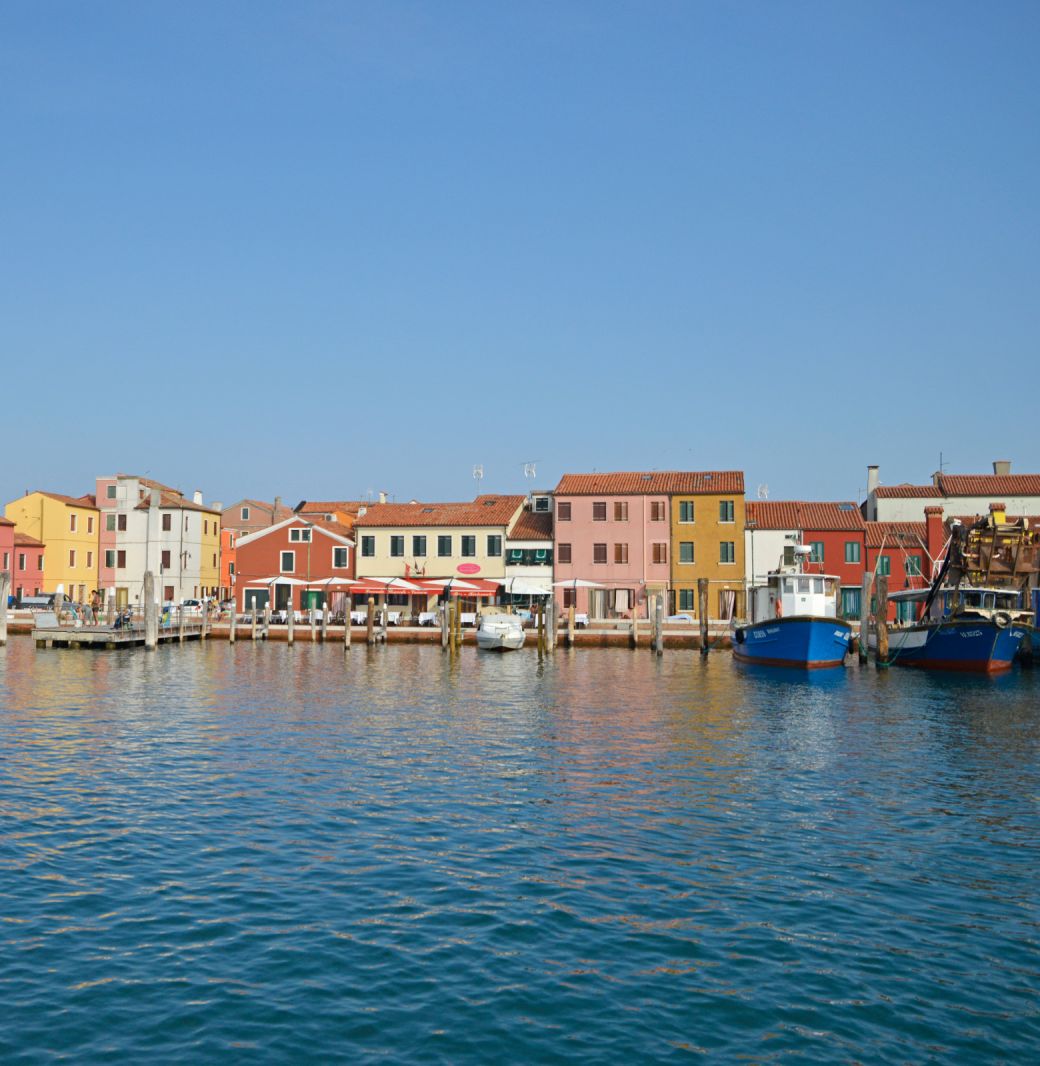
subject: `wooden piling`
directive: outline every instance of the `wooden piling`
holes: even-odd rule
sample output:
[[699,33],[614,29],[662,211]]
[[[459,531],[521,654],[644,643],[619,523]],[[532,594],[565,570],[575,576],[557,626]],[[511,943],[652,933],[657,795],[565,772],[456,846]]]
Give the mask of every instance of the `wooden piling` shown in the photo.
[[271,612],[271,606],[269,601],[264,607],[263,624],[263,639],[269,639]]
[[547,647],[550,652],[555,650],[557,638],[557,613],[555,601],[550,597],[544,601],[546,615]]
[[185,633],[185,609],[183,604],[178,606],[178,642],[183,644]]
[[366,642],[369,644],[374,644],[374,596],[367,596]]
[[155,587],[154,576],[151,571],[146,571],[144,575],[142,596],[144,613],[145,648],[151,650],[157,648],[158,626],[157,605],[155,601]]
[[351,645],[351,631],[352,621],[351,617],[352,605],[352,597],[348,595],[345,599],[344,628],[344,651],[348,651]]
[[449,614],[449,601],[445,600],[440,606],[441,645],[443,650],[447,650],[449,646],[449,625],[450,621]]
[[630,631],[630,647],[635,650],[638,646],[638,630],[639,620],[637,616],[637,608],[633,603]]
[[573,603],[568,609],[568,647],[574,647],[575,643],[575,607]]
[[[328,621],[329,609],[326,602],[326,604],[322,609],[321,636],[321,640],[323,644],[327,641],[328,631]],[[312,642],[314,638],[313,630],[312,633]]]
[[208,605],[206,601],[203,601],[201,609],[200,636],[200,640],[204,641],[207,637],[209,621],[209,616]]
[[290,597],[286,609],[287,631],[287,643],[291,646],[294,642],[295,611]]
[[665,594],[663,591],[657,596],[655,606],[654,635],[654,651],[657,656],[663,655],[664,639],[664,606]]
[[888,605],[887,601],[888,585],[888,577],[879,574],[876,581],[876,591],[875,596],[876,604],[875,623],[877,635],[876,664],[878,668],[888,668],[889,662]]
[[545,650],[545,638],[544,609],[543,604],[539,603],[536,608],[536,618],[537,650],[539,655],[543,654]]
[[0,573],[0,646],[6,645],[7,640],[8,622],[8,593],[10,578],[7,570]]
[[868,660],[868,643],[870,610],[873,576],[871,572],[865,571],[862,579],[858,650],[859,661],[865,664]]
[[237,614],[236,605],[232,603],[230,614],[229,635],[229,643],[234,644],[236,640],[236,632]]
[[114,626],[116,612],[116,608],[114,596],[109,596],[107,599],[106,610],[106,624],[110,627]]
[[251,638],[254,643],[257,639],[258,610],[255,603],[252,609],[251,624]]
[[388,640],[389,612],[388,596],[384,593],[384,601],[382,611],[380,639],[381,643],[386,644]]
[[697,581],[699,625],[700,629],[700,655],[707,656],[709,649],[709,580],[705,578],[698,578]]

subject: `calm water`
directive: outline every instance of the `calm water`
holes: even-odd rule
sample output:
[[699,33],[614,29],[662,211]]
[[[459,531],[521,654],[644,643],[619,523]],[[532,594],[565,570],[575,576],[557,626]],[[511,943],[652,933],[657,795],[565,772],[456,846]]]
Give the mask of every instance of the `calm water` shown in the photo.
[[708,1055],[757,1061],[1035,1061],[1039,1037],[1040,670],[987,681],[857,669],[809,679],[743,669],[721,653],[704,664],[692,653],[561,652],[544,667],[531,652],[496,657],[467,650],[455,664],[434,647],[334,648],[211,644],[144,652],[39,651],[21,637],[0,652],[0,1062],[488,1062],[649,1061]]

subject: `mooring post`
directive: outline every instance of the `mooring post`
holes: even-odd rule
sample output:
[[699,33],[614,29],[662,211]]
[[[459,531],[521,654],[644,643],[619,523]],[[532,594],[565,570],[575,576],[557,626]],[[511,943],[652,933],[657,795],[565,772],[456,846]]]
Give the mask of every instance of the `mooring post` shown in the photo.
[[[328,631],[328,622],[329,608],[326,602],[322,609],[321,634],[321,640],[323,644],[327,641]],[[313,631],[312,633],[312,642],[314,638]]]
[[447,650],[449,643],[449,601],[445,600],[440,607],[441,646],[443,650]]
[[6,645],[8,628],[8,591],[10,579],[7,570],[0,573],[0,646]]
[[876,664],[878,668],[886,668],[889,664],[888,605],[887,601],[888,585],[888,578],[883,575],[878,575],[876,589],[876,610],[875,621],[877,632]]
[[367,599],[366,638],[367,644],[374,644],[374,597],[370,595]]
[[182,643],[184,641],[185,631],[185,609],[183,604],[178,606],[178,642]]
[[388,639],[389,609],[388,596],[384,594],[384,599],[380,639],[382,643],[386,644]]
[[142,596],[143,597],[145,649],[155,649],[157,645],[158,627],[157,605],[155,601],[155,593],[154,576],[151,571],[146,571],[144,575]]
[[312,643],[316,642],[317,634],[317,624],[315,608],[311,607],[309,611],[310,635],[310,639]]
[[107,596],[106,615],[106,624],[110,627],[114,626],[115,619],[116,607],[114,595]]
[[575,643],[575,606],[573,602],[568,608],[568,647],[574,647]]
[[555,651],[557,634],[556,633],[556,609],[554,600],[550,597],[544,601],[544,605],[546,614],[547,641],[548,651]]
[[539,655],[543,654],[545,645],[544,620],[543,606],[540,602],[536,607],[536,624],[537,650]]
[[295,611],[290,597],[286,607],[287,633],[287,643],[291,646],[294,642]]
[[697,582],[699,623],[700,627],[700,652],[702,656],[707,656],[709,649],[709,615],[708,598],[709,582],[707,578],[698,578]]
[[233,600],[230,610],[229,639],[229,643],[234,644],[236,639],[236,630],[237,614],[236,605]]
[[352,608],[352,597],[348,595],[345,599],[344,626],[344,646],[345,652],[351,647],[351,632],[352,620],[351,616]]
[[57,592],[54,597],[54,612],[57,623],[60,628],[61,625],[61,618],[62,606],[64,599],[62,592]]
[[661,656],[663,652],[664,642],[664,631],[663,627],[664,619],[664,601],[665,595],[663,591],[657,596],[655,607],[655,632],[654,651],[657,656]]
[[270,624],[271,616],[271,610],[270,601],[264,605],[263,638],[265,639],[269,639]]
[[868,647],[869,619],[871,611],[871,599],[873,574],[869,571],[865,571],[862,580],[858,654],[860,663],[866,663],[868,659]]
[[201,608],[200,640],[204,641],[207,636],[209,621],[209,616],[208,603],[203,601]]

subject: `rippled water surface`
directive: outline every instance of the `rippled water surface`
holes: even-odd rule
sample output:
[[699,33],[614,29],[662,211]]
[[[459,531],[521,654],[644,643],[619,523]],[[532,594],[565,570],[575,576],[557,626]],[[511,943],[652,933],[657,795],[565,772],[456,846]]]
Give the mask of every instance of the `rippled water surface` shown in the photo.
[[342,648],[222,643],[103,653],[35,649],[27,638],[0,650],[0,1062],[162,1062],[441,1061],[450,1063],[659,1060],[704,1054],[755,1061],[1035,1061],[1038,1044],[1038,853],[1040,849],[1040,671],[990,681],[858,669],[807,678],[741,668],[728,657],[582,649],[541,664],[532,651],[498,657],[467,650],[453,663],[436,647]]

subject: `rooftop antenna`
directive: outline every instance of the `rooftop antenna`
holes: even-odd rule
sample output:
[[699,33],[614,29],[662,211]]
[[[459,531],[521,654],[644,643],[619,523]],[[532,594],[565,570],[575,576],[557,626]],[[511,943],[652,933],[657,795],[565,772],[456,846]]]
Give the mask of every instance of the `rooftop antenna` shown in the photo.
[[477,484],[477,493],[479,496],[480,484],[484,476],[484,469],[483,464],[476,464],[473,468],[472,475]]
[[525,462],[523,465],[523,477],[528,480],[533,480],[537,475],[536,465],[539,460]]
[[760,500],[767,500],[769,496],[769,488],[767,483],[758,484],[757,491],[757,498]]
[[940,451],[939,456],[939,464],[938,471],[941,475],[944,471],[945,465],[943,457],[943,453],[944,452]]

